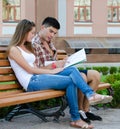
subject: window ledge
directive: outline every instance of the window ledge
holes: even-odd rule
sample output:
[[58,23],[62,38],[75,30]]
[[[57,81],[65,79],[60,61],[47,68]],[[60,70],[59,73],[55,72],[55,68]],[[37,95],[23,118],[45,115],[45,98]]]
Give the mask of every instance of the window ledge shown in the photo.
[[108,23],[108,25],[120,25],[120,23]]
[[90,22],[86,22],[82,23],[80,22],[78,23],[74,22],[74,25],[92,25],[94,23]]

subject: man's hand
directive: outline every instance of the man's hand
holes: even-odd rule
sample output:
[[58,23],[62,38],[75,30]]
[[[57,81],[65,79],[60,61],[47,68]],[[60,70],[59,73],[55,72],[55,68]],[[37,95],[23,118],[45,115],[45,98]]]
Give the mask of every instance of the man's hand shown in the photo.
[[51,56],[53,56],[54,53],[51,49],[46,41],[43,42],[44,47],[48,50]]

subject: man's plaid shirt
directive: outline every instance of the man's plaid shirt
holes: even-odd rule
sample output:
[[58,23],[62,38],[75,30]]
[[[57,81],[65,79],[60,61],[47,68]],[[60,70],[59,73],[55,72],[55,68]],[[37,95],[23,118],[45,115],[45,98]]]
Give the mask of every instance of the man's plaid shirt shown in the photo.
[[37,35],[33,38],[32,43],[34,50],[34,54],[35,52],[36,59],[35,64],[36,62],[37,67],[44,66],[45,62],[46,61],[55,60],[56,58],[57,53],[56,49],[51,41],[49,44],[50,48],[53,50],[54,54],[54,56],[52,57],[46,48],[45,48],[40,40],[40,38],[38,34],[35,34]]

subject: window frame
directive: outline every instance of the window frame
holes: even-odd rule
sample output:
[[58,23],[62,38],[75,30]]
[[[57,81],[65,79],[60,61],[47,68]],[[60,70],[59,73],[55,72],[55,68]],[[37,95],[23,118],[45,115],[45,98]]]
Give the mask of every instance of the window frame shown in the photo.
[[[114,5],[110,4],[112,5],[108,5],[108,22],[111,23],[119,23],[120,21],[120,5]],[[116,16],[117,14],[116,19],[115,21],[114,17],[115,13],[114,12],[116,9]],[[110,19],[109,16],[109,11],[110,13]],[[108,1],[109,3],[109,0]],[[119,4],[120,4],[120,3],[119,2]]]
[[[8,3],[5,5],[2,4],[2,10],[5,9],[6,13],[5,11],[6,15],[6,18],[4,19],[3,15],[2,18],[3,23],[9,23],[13,22],[11,23],[16,23],[20,21],[21,17],[21,0],[20,1],[20,5],[11,5]],[[18,7],[20,15],[19,19],[17,19],[16,14],[17,12],[16,11]],[[10,10],[14,11],[13,12],[13,19],[10,19],[10,14],[11,16]],[[2,0],[2,2],[3,2],[3,1]]]
[[[92,0],[90,0],[90,5],[74,5],[74,21],[75,23],[79,23],[84,22],[85,23],[86,22],[87,23],[92,21]],[[75,8],[79,8],[77,9],[78,11],[77,10],[78,14],[77,12],[78,16],[78,17],[79,18],[75,19]],[[83,12],[83,21],[81,18],[80,14],[80,10],[84,10],[86,12]],[[87,8],[89,8],[90,12],[89,10],[90,14],[89,17],[90,17],[88,21],[87,17]]]

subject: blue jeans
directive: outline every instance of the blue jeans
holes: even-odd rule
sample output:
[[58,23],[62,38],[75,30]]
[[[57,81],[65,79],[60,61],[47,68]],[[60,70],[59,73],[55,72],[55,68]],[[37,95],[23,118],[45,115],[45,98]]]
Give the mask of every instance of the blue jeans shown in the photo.
[[74,67],[69,67],[63,70],[63,71],[53,75],[49,74],[45,74],[33,75],[28,86],[28,87],[27,91],[31,91],[44,90],[49,89],[62,90],[66,90],[66,95],[68,103],[70,109],[70,113],[71,115],[72,121],[75,121],[80,119],[80,115],[78,111],[78,105],[77,90],[75,89],[79,88],[88,98],[94,94],[94,92],[87,84],[83,79],[81,76],[79,71]]

